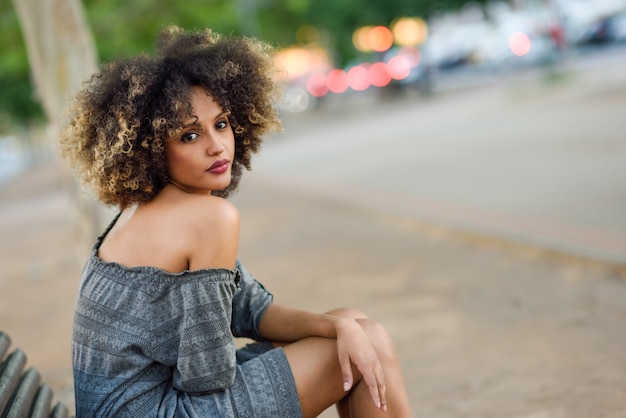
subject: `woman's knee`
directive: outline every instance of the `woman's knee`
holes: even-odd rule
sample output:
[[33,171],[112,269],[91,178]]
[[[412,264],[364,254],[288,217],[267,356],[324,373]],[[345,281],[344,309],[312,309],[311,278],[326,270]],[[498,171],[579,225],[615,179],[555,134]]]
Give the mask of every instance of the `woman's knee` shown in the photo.
[[397,355],[395,345],[391,336],[385,327],[377,321],[367,318],[357,319],[357,321],[365,332],[372,345],[378,354],[378,355],[388,359],[396,359]]
[[327,314],[356,320],[364,330],[373,346],[379,353],[379,355],[385,355],[391,358],[396,358],[396,352],[395,345],[390,335],[384,326],[378,322],[370,318],[362,310],[351,308],[339,308],[327,312]]
[[326,313],[330,315],[342,317],[349,318],[357,320],[358,319],[365,319],[370,318],[364,312],[358,309],[350,308],[337,308]]

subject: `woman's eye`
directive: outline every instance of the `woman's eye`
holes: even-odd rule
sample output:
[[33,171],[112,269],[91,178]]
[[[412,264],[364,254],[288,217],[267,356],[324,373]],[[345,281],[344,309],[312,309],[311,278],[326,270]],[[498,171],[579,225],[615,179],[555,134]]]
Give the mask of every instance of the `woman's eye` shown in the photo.
[[197,133],[189,132],[184,134],[181,137],[181,142],[191,142],[195,140],[199,135]]
[[228,120],[224,119],[217,122],[216,125],[215,124],[217,130],[221,130],[226,129],[229,125]]

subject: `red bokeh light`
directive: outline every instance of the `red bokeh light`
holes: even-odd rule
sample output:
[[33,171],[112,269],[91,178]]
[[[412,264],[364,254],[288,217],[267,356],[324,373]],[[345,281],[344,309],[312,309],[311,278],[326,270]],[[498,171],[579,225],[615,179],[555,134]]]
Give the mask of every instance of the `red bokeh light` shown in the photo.
[[401,80],[406,78],[410,74],[411,68],[411,63],[408,58],[402,55],[397,55],[391,58],[387,64],[387,70],[391,78],[397,80]]
[[529,37],[525,33],[519,32],[511,34],[508,40],[509,47],[514,54],[518,56],[523,56],[529,53],[531,46],[531,41]]
[[348,84],[353,90],[360,91],[366,90],[371,84],[369,80],[368,70],[362,65],[357,66],[353,67],[348,71],[347,76],[348,80]]
[[306,85],[307,90],[312,96],[317,97],[322,97],[328,93],[328,88],[326,84],[326,75],[319,73],[313,73],[307,78]]
[[329,90],[334,93],[342,93],[346,91],[348,87],[348,78],[343,70],[339,69],[335,69],[330,71],[326,77],[326,84]]
[[409,62],[412,68],[416,67],[419,65],[421,57],[420,52],[417,48],[413,47],[408,47],[406,46],[401,48],[398,55],[400,55],[406,58]]
[[387,69],[387,65],[383,62],[378,62],[373,64],[372,64],[368,71],[370,81],[373,86],[379,87],[383,87],[389,84],[391,80],[390,76]]

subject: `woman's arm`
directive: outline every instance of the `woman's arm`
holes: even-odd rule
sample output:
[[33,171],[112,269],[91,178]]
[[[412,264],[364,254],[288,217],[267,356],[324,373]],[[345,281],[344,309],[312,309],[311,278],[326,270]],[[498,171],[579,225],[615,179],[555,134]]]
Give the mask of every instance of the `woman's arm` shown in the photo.
[[342,371],[344,391],[349,391],[354,383],[352,365],[354,365],[365,381],[369,389],[371,397],[377,405],[386,405],[385,394],[385,384],[381,364],[371,343],[356,319],[328,314],[317,314],[275,304],[271,304],[261,319],[259,326],[259,331],[264,338],[275,342],[290,343],[309,337],[335,338],[337,342],[338,361]]
[[341,318],[327,314],[320,314],[312,313],[276,304],[271,304],[267,309],[261,320],[259,327],[260,332],[265,339],[277,342],[290,343],[308,337],[316,336],[330,338],[336,338],[337,334],[336,330],[338,322]]

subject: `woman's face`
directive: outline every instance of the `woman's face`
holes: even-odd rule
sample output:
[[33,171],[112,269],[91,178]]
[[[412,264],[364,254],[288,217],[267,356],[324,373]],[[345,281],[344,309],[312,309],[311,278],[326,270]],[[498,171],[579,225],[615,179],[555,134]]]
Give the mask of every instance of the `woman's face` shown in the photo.
[[165,146],[165,152],[168,173],[173,184],[188,192],[198,194],[205,194],[226,188],[231,182],[231,170],[234,157],[234,135],[228,119],[229,113],[224,111],[218,103],[200,87],[192,87],[191,102],[193,114],[190,118],[184,121],[185,126],[180,136],[167,140]]

